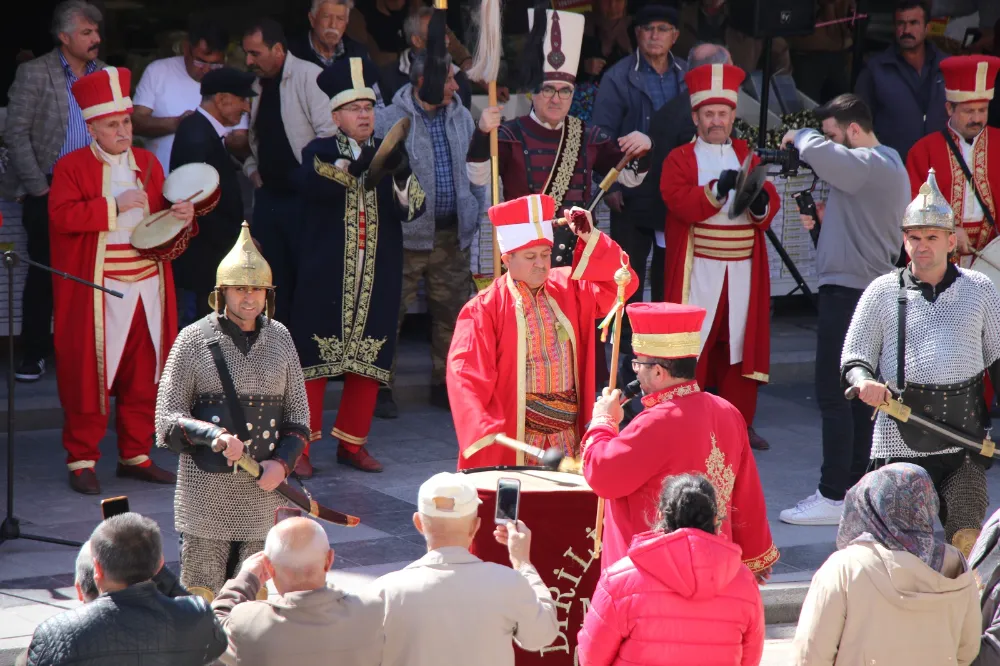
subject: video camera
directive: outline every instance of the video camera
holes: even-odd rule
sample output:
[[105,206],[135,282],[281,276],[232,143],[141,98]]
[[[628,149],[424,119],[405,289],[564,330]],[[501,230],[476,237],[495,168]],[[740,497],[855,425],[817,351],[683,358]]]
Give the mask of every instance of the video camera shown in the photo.
[[800,168],[807,165],[801,161],[799,152],[795,147],[791,145],[784,149],[757,149],[756,152],[760,159],[762,165],[775,164],[781,167],[779,174],[784,177],[792,177],[797,175]]

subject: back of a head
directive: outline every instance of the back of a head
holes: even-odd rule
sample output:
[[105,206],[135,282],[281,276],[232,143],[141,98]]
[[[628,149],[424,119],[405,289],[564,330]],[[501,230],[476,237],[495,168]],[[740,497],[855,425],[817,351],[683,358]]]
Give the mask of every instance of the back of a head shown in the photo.
[[90,537],[91,554],[95,563],[101,567],[105,579],[126,585],[132,585],[149,580],[156,574],[161,564],[162,556],[162,544],[160,530],[155,521],[136,513],[128,512],[111,517],[99,524]]
[[701,475],[683,474],[669,477],[665,480],[660,498],[659,507],[660,520],[654,529],[669,533],[684,528],[698,529],[711,534],[716,534],[717,510],[716,493],[711,483]]
[[814,110],[814,114],[821,122],[829,118],[833,118],[840,127],[847,128],[850,124],[855,123],[865,132],[869,133],[873,132],[873,120],[871,111],[867,104],[858,96],[852,93],[847,93],[838,96]]
[[304,517],[296,517],[281,521],[270,530],[265,541],[264,552],[274,568],[276,575],[293,581],[313,576],[325,571],[326,558],[330,550],[329,540],[326,533],[318,522]]
[[75,562],[75,584],[79,587],[79,591],[83,598],[82,601],[88,603],[97,598],[100,594],[94,578],[94,567],[90,543],[88,540],[81,547]]
[[731,56],[728,50],[722,45],[705,42],[701,42],[692,47],[688,54],[688,69],[691,70],[703,65],[716,64],[732,64]]

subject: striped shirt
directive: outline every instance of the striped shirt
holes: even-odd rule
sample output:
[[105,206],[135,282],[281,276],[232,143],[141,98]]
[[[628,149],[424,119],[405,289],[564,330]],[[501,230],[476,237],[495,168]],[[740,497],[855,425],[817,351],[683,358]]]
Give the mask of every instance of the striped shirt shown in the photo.
[[434,203],[434,214],[436,218],[443,218],[456,215],[457,200],[450,146],[446,131],[446,108],[438,108],[431,118],[417,100],[415,105],[424,121],[430,135],[434,153],[435,188]]
[[[86,123],[82,115],[82,111],[72,92],[72,86],[78,79],[60,49],[59,57],[65,75],[69,109],[68,119],[65,139],[57,159],[75,150],[88,146],[91,142],[91,138],[87,130]],[[86,74],[90,74],[97,70],[96,61],[92,60],[86,64]]]

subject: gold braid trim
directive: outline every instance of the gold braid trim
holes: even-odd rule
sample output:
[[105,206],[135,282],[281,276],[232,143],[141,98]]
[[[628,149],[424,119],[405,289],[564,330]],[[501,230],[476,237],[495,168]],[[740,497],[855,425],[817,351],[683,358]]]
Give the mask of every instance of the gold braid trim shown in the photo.
[[543,191],[554,199],[557,212],[561,208],[563,199],[571,183],[576,167],[582,145],[584,122],[573,116],[567,116],[564,122],[562,138],[555,159],[552,171]]
[[776,546],[772,543],[768,550],[760,556],[743,561],[746,566],[755,574],[772,566],[780,559],[780,554]]

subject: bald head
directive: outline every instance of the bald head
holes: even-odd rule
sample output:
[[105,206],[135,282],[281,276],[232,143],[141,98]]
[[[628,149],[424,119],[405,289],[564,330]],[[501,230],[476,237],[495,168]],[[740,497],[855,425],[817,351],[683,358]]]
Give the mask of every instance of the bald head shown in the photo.
[[266,538],[264,551],[273,569],[276,582],[280,579],[294,586],[325,579],[325,574],[332,562],[332,553],[326,533],[318,522],[305,517],[294,517],[280,522],[270,530]]
[[718,44],[706,43],[701,43],[692,48],[689,53],[688,62],[688,68],[693,69],[700,66],[710,64],[732,64],[732,59],[730,54],[726,48]]

